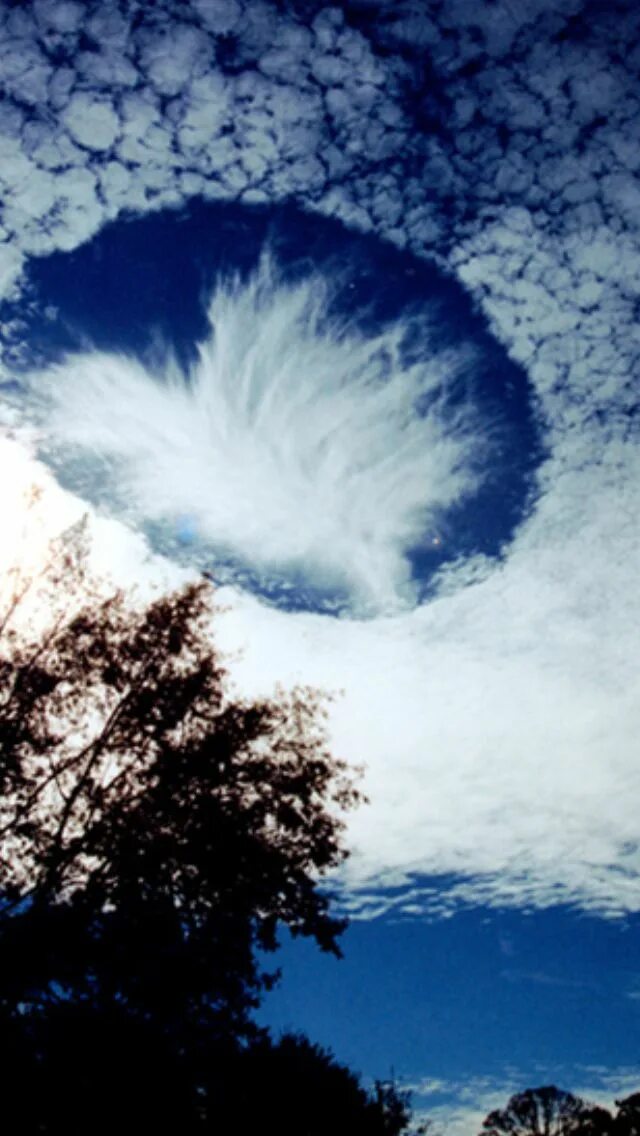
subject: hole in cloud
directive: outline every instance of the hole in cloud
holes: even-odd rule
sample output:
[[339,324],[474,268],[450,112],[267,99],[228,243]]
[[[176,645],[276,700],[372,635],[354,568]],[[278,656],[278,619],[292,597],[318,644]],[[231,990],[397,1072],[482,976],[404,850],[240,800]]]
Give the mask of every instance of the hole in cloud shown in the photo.
[[248,588],[266,601],[287,608],[365,618],[410,609],[438,592],[445,566],[461,570],[479,558],[488,563],[501,556],[530,505],[541,452],[526,377],[491,338],[460,288],[436,269],[341,225],[291,210],[195,204],[180,212],[113,224],[82,249],[33,262],[20,305],[3,312],[10,335],[4,349],[21,381],[17,400],[25,417],[39,428],[42,454],[65,484],[145,530],[157,548],[209,570],[216,580]]

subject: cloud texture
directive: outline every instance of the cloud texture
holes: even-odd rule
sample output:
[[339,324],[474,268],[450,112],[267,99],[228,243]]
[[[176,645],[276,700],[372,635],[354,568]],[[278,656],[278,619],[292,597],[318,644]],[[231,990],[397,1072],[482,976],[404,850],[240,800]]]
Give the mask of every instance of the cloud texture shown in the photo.
[[131,522],[163,525],[167,550],[175,552],[175,539],[189,545],[188,558],[209,567],[223,581],[225,555],[252,569],[265,587],[271,578],[298,579],[298,589],[316,591],[318,604],[356,616],[385,614],[413,606],[418,599],[408,555],[426,542],[440,544],[438,530],[447,508],[471,495],[482,478],[482,458],[489,463],[500,430],[461,388],[475,361],[465,345],[445,350],[423,342],[419,358],[408,350],[412,320],[397,320],[369,336],[350,323],[330,318],[327,280],[318,273],[293,284],[280,279],[270,259],[265,257],[251,277],[221,282],[208,305],[209,337],[199,345],[196,363],[186,375],[171,358],[151,371],[127,356],[94,352],[70,356],[46,373],[28,376],[26,400],[46,439],[49,458],[63,467],[77,458],[81,488],[91,497],[91,480],[99,478],[104,492],[105,473]]
[[[124,211],[141,212],[179,204],[193,196],[250,203],[290,200],[432,259],[467,287],[497,338],[530,375],[549,448],[536,507],[500,567],[474,563],[454,568],[437,602],[363,624],[268,611],[246,595],[235,596],[221,632],[230,646],[248,643],[238,678],[254,687],[290,677],[345,689],[332,720],[336,742],[347,757],[367,762],[371,806],[352,822],[351,903],[363,914],[389,901],[367,889],[427,872],[457,877],[448,898],[534,905],[565,901],[613,914],[640,907],[637,743],[640,703],[637,668],[639,526],[637,422],[640,160],[637,144],[640,14],[635,4],[537,3],[402,0],[396,5],[326,7],[303,2],[284,11],[260,0],[200,0],[182,4],[36,2],[0,12],[0,180],[4,205],[0,233],[0,282],[8,299],[19,294],[21,266],[31,257],[76,247]],[[386,512],[372,517],[373,577],[343,549],[353,586],[363,596],[402,595],[402,536],[426,501],[414,493],[413,434],[400,428],[399,401],[390,408],[397,441]],[[118,429],[122,362],[94,357],[76,361],[65,379],[65,397],[78,411],[63,427],[89,426],[82,400],[109,382],[108,419]],[[435,441],[447,449],[432,479],[436,502],[466,485],[464,422]],[[320,485],[331,529],[367,514],[354,465],[347,499],[338,501],[328,465]],[[291,520],[291,489],[301,492],[304,473],[281,452],[276,463],[284,515]],[[439,908],[448,901],[421,886],[395,902]],[[176,513],[194,513],[196,529],[206,527],[205,506],[185,507],[175,478]],[[136,465],[136,501],[148,501],[145,460]],[[161,390],[147,431],[165,429]],[[19,345],[20,323],[7,315],[3,339]],[[350,366],[367,366],[362,346],[349,344]],[[254,494],[259,471],[229,492]],[[384,412],[375,398],[367,406],[368,419]],[[258,540],[247,510],[246,540]],[[300,553],[290,530],[286,555]],[[371,462],[365,425],[359,443]],[[393,496],[399,477],[409,496]],[[340,389],[331,404],[347,407]]]

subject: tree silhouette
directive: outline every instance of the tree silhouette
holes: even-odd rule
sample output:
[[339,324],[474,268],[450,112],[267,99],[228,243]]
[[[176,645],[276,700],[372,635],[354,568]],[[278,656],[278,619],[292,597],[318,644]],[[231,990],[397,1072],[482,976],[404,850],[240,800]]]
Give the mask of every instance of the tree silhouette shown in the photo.
[[586,1105],[581,1115],[578,1130],[581,1136],[611,1136],[618,1131],[617,1121],[607,1109],[596,1105]]
[[[63,1066],[80,1103],[104,1098],[100,1116],[92,1115],[88,1129],[122,1127],[123,1086],[135,1079],[140,1117],[126,1129],[153,1131],[177,1111],[176,1132],[200,1131],[213,1089],[212,1068],[230,1070],[250,1039],[269,1047],[251,1014],[277,975],[264,970],[258,955],[276,949],[280,924],[337,954],[344,921],[331,915],[328,895],[318,887],[323,875],[344,860],[342,813],[361,799],[347,766],[328,751],[322,696],[307,687],[252,702],[237,697],[211,637],[211,587],[197,583],[141,606],[118,592],[104,600],[83,581],[83,533],[80,527],[65,539],[39,592],[51,609],[46,627],[19,620],[29,589],[15,587],[0,622],[0,1025],[11,1059],[4,1072],[25,1090],[19,1094],[20,1131],[73,1132]],[[89,1122],[77,1103],[77,1131]]]
[[551,1085],[527,1090],[511,1097],[505,1108],[491,1112],[483,1122],[482,1133],[488,1136],[568,1136],[575,1133],[605,1133],[611,1130],[605,1125],[612,1120],[606,1110],[592,1107],[570,1093]]
[[640,1092],[633,1094],[626,1098],[615,1102],[618,1110],[615,1120],[615,1132],[621,1136],[640,1136]]
[[[214,1111],[213,1132],[223,1120],[232,1132],[232,1121],[240,1132],[275,1131],[280,1136],[353,1136],[361,1133],[367,1136],[397,1136],[407,1130],[411,1118],[408,1094],[402,1094],[390,1083],[377,1083],[372,1093],[366,1091],[355,1074],[337,1061],[330,1052],[312,1043],[301,1034],[286,1034],[275,1044],[264,1038],[240,1054],[230,1078],[227,1071],[224,1084],[217,1087],[218,1108]],[[251,1085],[251,1093],[242,1092],[245,1085]],[[419,1136],[425,1130],[417,1129],[413,1136]]]

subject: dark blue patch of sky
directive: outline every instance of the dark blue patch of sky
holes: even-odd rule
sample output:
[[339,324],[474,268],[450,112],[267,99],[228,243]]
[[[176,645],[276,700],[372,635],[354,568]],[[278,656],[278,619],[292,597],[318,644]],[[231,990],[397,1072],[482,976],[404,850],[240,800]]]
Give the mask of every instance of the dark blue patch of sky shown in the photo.
[[[219,278],[232,274],[249,275],[266,246],[271,249],[285,281],[319,271],[329,282],[332,298],[328,319],[351,322],[364,335],[411,313],[415,321],[405,349],[413,356],[468,344],[474,351],[473,367],[447,395],[450,402],[470,397],[487,425],[490,442],[476,492],[446,511],[437,542],[430,531],[408,554],[421,601],[432,593],[434,575],[442,564],[480,554],[499,559],[535,500],[536,473],[545,452],[526,371],[510,360],[459,283],[431,264],[371,236],[350,232],[340,223],[287,206],[265,207],[206,203],[197,199],[181,209],[115,221],[79,249],[31,260],[21,303],[0,307],[0,318],[14,323],[14,340],[5,344],[5,358],[14,358],[14,372],[57,361],[67,352],[94,348],[129,353],[152,367],[171,351],[186,372],[195,360],[197,343],[207,337],[206,303]],[[340,611],[346,600],[338,594],[321,598],[299,580],[275,580],[272,588],[263,586],[264,597],[288,609],[315,608]],[[220,561],[241,584],[257,587],[250,565],[241,565],[220,549]]]
[[640,1042],[640,916],[608,921],[560,906],[534,912],[481,907],[459,910],[447,918],[417,919],[386,917],[352,923],[343,938],[344,959],[338,960],[305,941],[288,937],[276,958],[284,973],[280,985],[266,998],[260,1020],[276,1031],[301,1029],[368,1077],[388,1077],[392,1066],[401,1079],[435,1078],[458,1083],[486,1077],[504,1079],[506,1070],[515,1070],[523,1088],[540,1083],[541,1078],[561,1079],[569,1053],[574,1069],[584,1067],[583,1080],[588,1081],[587,1067],[625,1067]]

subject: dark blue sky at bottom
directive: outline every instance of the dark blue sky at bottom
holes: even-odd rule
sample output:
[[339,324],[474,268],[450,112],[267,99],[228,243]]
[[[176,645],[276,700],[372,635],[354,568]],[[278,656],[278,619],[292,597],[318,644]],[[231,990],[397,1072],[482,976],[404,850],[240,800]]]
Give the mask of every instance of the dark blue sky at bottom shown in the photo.
[[275,959],[282,968],[281,984],[266,998],[260,1017],[274,1031],[301,1029],[369,1078],[386,1078],[392,1070],[401,1082],[433,1077],[458,1084],[478,1078],[504,1079],[508,1069],[524,1088],[554,1079],[570,1090],[578,1086],[565,1082],[582,1067],[628,1067],[640,1048],[640,916],[611,921],[558,906],[532,913],[481,907],[459,910],[448,917],[422,921],[385,917],[352,923],[342,938],[343,959],[327,955],[305,940],[287,938]]

